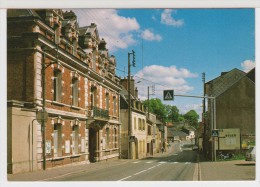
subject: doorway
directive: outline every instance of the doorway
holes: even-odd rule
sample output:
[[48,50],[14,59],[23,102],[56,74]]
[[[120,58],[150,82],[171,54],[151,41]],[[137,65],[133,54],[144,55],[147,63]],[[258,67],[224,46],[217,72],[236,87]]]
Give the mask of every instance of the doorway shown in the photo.
[[94,128],[90,128],[89,131],[89,158],[90,162],[96,162],[96,158],[97,144],[97,132]]

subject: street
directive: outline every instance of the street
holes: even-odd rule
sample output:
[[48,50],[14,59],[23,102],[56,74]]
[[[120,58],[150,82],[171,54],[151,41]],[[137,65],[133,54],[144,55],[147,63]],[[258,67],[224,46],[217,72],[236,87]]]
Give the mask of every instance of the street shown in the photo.
[[78,173],[73,174],[69,174],[64,176],[49,179],[49,181],[189,181],[193,180],[194,171],[196,160],[196,152],[191,150],[190,146],[188,144],[184,144],[182,149],[179,145],[175,145],[174,151],[168,154],[166,153],[160,153],[156,157],[137,160],[118,160],[123,164],[115,164],[115,165],[97,170],[89,170]]

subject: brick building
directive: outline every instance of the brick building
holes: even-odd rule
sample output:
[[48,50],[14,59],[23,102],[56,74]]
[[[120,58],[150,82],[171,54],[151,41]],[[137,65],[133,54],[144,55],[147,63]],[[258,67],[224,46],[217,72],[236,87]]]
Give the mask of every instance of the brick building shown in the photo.
[[[45,96],[46,111],[48,112],[48,120],[46,124],[46,168],[58,166],[75,162],[90,162],[119,157],[119,147],[118,143],[120,127],[119,118],[119,90],[120,92],[119,79],[115,73],[116,61],[114,56],[109,55],[105,40],[99,38],[97,25],[93,24],[79,29],[76,15],[72,11],[68,12],[50,9],[24,10],[7,10],[7,99],[7,116],[7,149],[7,161],[8,173],[15,173],[31,171],[42,169],[43,163],[43,129],[36,119],[37,113],[43,106],[43,71],[45,75],[45,83],[46,87]],[[46,64],[44,69],[42,69],[42,63]]]

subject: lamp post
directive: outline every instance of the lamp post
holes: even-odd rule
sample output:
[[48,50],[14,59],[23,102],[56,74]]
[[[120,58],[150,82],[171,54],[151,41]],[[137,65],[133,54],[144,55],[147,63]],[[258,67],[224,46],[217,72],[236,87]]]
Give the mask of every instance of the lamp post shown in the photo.
[[[55,48],[48,50],[45,49],[45,46],[43,46],[42,49],[43,52],[42,57],[41,71],[42,79],[42,113],[42,117],[46,112],[47,114],[46,109],[46,91],[45,74],[45,70],[51,65],[58,62],[58,46],[55,47]],[[46,122],[47,120],[43,117],[41,119],[41,123],[42,139],[42,143],[43,161],[43,170],[46,170]],[[49,52],[53,50],[57,50],[56,59],[55,61],[51,62],[50,63],[46,65],[45,61],[46,57],[46,52],[49,51]],[[47,117],[48,119],[48,116]]]

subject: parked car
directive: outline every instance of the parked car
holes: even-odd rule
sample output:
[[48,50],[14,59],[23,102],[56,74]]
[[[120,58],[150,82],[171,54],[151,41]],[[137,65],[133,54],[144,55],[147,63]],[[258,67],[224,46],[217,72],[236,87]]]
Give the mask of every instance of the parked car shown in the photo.
[[198,150],[198,146],[196,145],[195,144],[192,148],[192,150]]
[[246,153],[246,159],[244,160],[249,161],[256,161],[255,157],[256,151],[255,145],[254,147],[250,147],[248,151]]

